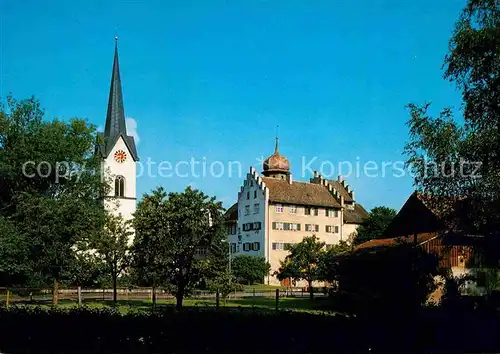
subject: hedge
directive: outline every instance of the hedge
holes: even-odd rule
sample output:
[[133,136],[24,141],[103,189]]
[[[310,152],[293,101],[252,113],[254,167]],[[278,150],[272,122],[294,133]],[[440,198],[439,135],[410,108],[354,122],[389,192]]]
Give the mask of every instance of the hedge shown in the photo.
[[362,318],[290,312],[239,310],[211,310],[187,309],[180,312],[170,309],[157,313],[132,313],[122,314],[110,309],[63,309],[20,308],[12,307],[8,309],[0,309],[0,353],[46,353],[50,352],[69,353],[232,353],[303,353],[348,352],[400,352],[431,351],[435,352],[452,351],[499,352],[500,348],[497,332],[500,324],[498,316],[479,313],[456,314],[451,316],[438,309],[427,310],[414,318],[401,318],[389,315],[377,318]]

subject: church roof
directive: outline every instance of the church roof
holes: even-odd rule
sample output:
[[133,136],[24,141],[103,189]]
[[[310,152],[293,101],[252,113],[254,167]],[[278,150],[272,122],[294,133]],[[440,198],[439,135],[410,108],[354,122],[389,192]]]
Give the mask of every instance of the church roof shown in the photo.
[[263,177],[262,180],[269,189],[270,193],[270,199],[272,202],[293,204],[302,205],[340,208],[340,204],[338,202],[326,187],[320,184],[304,182],[297,182],[289,183],[287,180],[269,177]]
[[103,157],[107,157],[119,138],[122,137],[135,162],[139,160],[136,148],[135,142],[132,136],[127,136],[124,109],[120,73],[119,66],[117,40],[116,39],[115,46],[114,59],[109,96],[106,120],[104,133],[99,135],[98,148]]

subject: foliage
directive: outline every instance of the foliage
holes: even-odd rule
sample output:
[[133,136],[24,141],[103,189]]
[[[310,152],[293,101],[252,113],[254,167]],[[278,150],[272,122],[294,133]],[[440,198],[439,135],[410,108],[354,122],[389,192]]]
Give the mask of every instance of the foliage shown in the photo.
[[322,253],[321,258],[318,269],[318,279],[321,280],[326,281],[332,284],[338,282],[338,268],[340,257],[347,254],[352,250],[352,246],[349,242],[341,240],[340,242],[336,244],[331,246],[326,252]]
[[207,283],[207,289],[212,292],[216,293],[220,293],[224,301],[230,293],[238,291],[243,291],[244,288],[243,285],[236,283],[235,279],[233,275],[227,271],[223,271],[212,277],[208,278]]
[[384,237],[384,232],[389,224],[396,215],[396,210],[388,207],[382,206],[377,206],[370,211],[369,215],[357,229],[357,235],[354,240],[355,244],[360,244],[367,241]]
[[459,124],[454,118],[450,108],[446,108],[435,118],[428,116],[429,105],[419,106],[410,104],[410,140],[404,150],[408,157],[408,164],[413,170],[417,190],[432,197],[433,209],[437,210],[449,230],[461,234],[478,234],[486,236],[486,260],[496,263],[500,253],[499,231],[500,227],[500,160],[496,152],[500,149],[500,68],[500,8],[498,0],[468,0],[455,26],[455,30],[449,42],[449,50],[444,62],[445,77],[457,86],[462,95],[464,110],[464,124]]
[[319,268],[324,251],[325,243],[320,241],[315,235],[307,237],[304,237],[301,242],[291,246],[290,253],[280,265],[277,276],[279,280],[291,277],[297,280],[303,280],[307,281],[309,290],[310,298],[313,299],[313,281],[320,280]]
[[224,233],[222,207],[221,203],[201,192],[188,187],[184,192],[167,194],[160,188],[153,192],[151,196],[145,195],[138,207],[135,217],[135,221],[137,237],[136,247],[137,259],[136,263],[145,277],[151,281],[164,284],[171,293],[176,296],[178,309],[182,307],[183,297],[203,279],[204,262],[197,254],[198,249],[205,247],[209,249],[214,245],[220,246],[225,237]]
[[246,255],[235,256],[231,263],[231,268],[233,272],[236,279],[246,281],[250,285],[256,282],[261,283],[265,276],[269,275],[271,267],[264,257],[250,256]]
[[95,249],[97,258],[103,263],[106,274],[111,277],[113,286],[113,298],[115,303],[117,300],[117,280],[120,274],[129,266],[131,255],[129,249],[129,242],[133,234],[129,222],[125,221],[121,215],[116,216],[111,213],[107,213],[103,229],[91,243],[93,249]]
[[[161,353],[165,351],[179,353],[215,353],[234,352],[236,347],[238,353],[255,353],[255,346],[241,344],[241,333],[253,333],[257,327],[264,333],[274,333],[270,336],[263,336],[260,342],[266,352],[303,353],[321,353],[330,352],[333,341],[337,352],[352,352],[407,353],[417,350],[425,352],[499,352],[500,346],[495,331],[500,325],[500,318],[493,312],[477,315],[473,312],[463,313],[459,316],[438,309],[424,310],[419,316],[395,318],[389,313],[373,318],[346,317],[339,314],[334,316],[281,311],[259,311],[252,309],[222,309],[217,311],[201,308],[186,309],[180,312],[170,308],[154,313],[141,312],[122,314],[116,310],[83,308],[56,310],[22,307],[9,309],[0,308],[0,350],[7,353],[62,352],[66,353],[76,351],[90,353],[106,352],[133,353]],[[187,337],[185,333],[192,333],[194,324],[204,330],[198,331],[195,339]],[[275,338],[291,338],[281,342]],[[223,332],[225,340],[220,340]],[[461,323],[474,325],[466,326]]]
[[[1,252],[9,261],[9,270],[2,268],[0,273],[12,272],[17,278],[6,279],[8,285],[22,281],[25,284],[53,284],[56,291],[60,282],[73,276],[69,272],[75,268],[76,249],[85,244],[87,239],[99,229],[102,222],[102,207],[99,199],[106,188],[100,179],[98,158],[94,155],[95,127],[83,120],[75,119],[65,122],[55,119],[51,121],[43,121],[43,112],[34,98],[17,101],[9,95],[6,106],[0,105],[0,213],[2,228],[8,227],[9,231],[2,235]],[[57,303],[57,292],[54,291],[54,303]]]
[[366,251],[358,251],[350,255],[346,255],[340,259],[337,269],[338,273],[339,291],[348,295],[352,299],[355,310],[359,312],[373,311],[382,312],[404,313],[416,311],[427,301],[428,297],[436,288],[434,277],[439,275],[438,260],[434,254],[429,254],[419,247],[415,247],[411,244],[405,243],[396,246],[379,249],[374,252]]

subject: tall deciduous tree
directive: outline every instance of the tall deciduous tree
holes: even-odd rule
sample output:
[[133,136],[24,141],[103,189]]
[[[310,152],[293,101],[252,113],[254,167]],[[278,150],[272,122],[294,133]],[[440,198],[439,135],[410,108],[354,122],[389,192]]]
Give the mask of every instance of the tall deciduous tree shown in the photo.
[[131,256],[129,244],[133,233],[131,229],[130,223],[123,219],[121,215],[117,216],[111,213],[107,213],[103,230],[97,236],[92,244],[95,249],[100,260],[104,263],[107,275],[111,277],[113,288],[113,302],[117,303],[117,281],[120,274],[129,266]]
[[[43,112],[34,98],[20,101],[7,97],[7,106],[0,106],[0,216],[8,219],[14,227],[17,240],[11,240],[2,244],[23,245],[27,248],[27,261],[20,257],[24,266],[31,267],[31,273],[41,280],[50,281],[54,287],[53,303],[57,305],[57,290],[59,283],[67,274],[75,257],[75,248],[84,244],[83,240],[99,229],[102,224],[103,209],[99,201],[105,189],[99,174],[99,159],[94,155],[95,127],[83,120],[75,119],[65,122],[55,119],[51,121],[43,121]],[[8,250],[4,249],[0,251],[9,254]]]
[[200,259],[197,258],[197,250],[203,247],[210,249],[214,244],[220,244],[225,238],[225,233],[222,204],[216,201],[215,197],[209,197],[202,192],[188,187],[183,193],[170,193],[167,204],[168,216],[167,248],[170,261],[167,268],[167,281],[172,287],[172,292],[176,298],[177,308],[181,309],[184,297],[188,291],[202,279],[202,269]]
[[374,239],[382,238],[384,237],[383,233],[396,214],[396,212],[394,209],[383,206],[377,206],[370,211],[369,215],[363,222],[359,227],[357,231],[357,235],[354,240],[355,243],[358,244]]
[[247,255],[241,255],[236,257],[232,261],[232,270],[234,275],[237,279],[241,279],[245,281],[250,285],[256,282],[262,282],[265,276],[269,275],[270,269],[271,268],[270,264],[266,261],[264,257],[251,256]]
[[167,198],[167,194],[163,188],[159,187],[150,194],[145,194],[138,204],[137,209],[134,215],[133,224],[135,228],[135,236],[133,248],[133,267],[132,271],[136,280],[139,285],[153,286],[153,308],[156,304],[156,288],[165,282],[165,270],[169,262],[169,254],[167,248],[168,221]]
[[201,192],[188,187],[184,192],[166,194],[162,188],[157,189],[150,195],[145,195],[143,199],[139,204],[135,215],[136,237],[136,242],[135,246],[137,271],[154,286],[165,284],[176,298],[178,309],[182,307],[184,296],[198,283],[202,280],[206,260],[197,253],[200,248],[210,249],[217,244],[219,249],[225,237],[224,233],[222,207],[221,203]]
[[408,156],[408,162],[414,173],[417,190],[432,197],[429,201],[449,228],[457,233],[474,233],[484,235],[490,244],[484,249],[492,251],[495,259],[500,253],[500,154],[500,58],[500,5],[498,0],[469,0],[461,14],[449,43],[449,51],[444,61],[445,78],[456,84],[462,95],[464,110],[464,125],[454,120],[451,109],[445,109],[436,117],[430,117],[427,112],[429,106],[409,105],[411,117],[408,123],[410,128],[410,140],[406,146],[405,152]]
[[313,286],[313,282],[320,278],[319,267],[324,252],[325,243],[320,241],[315,235],[308,237],[304,237],[301,242],[291,246],[290,253],[281,264],[280,269],[277,275],[279,280],[289,277],[299,280],[303,280],[307,281],[309,290],[310,298],[313,299],[314,295]]

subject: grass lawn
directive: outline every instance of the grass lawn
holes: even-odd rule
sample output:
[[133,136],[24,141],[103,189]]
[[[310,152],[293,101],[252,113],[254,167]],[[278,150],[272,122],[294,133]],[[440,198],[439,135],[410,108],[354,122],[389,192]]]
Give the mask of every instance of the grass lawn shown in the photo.
[[[276,310],[276,304],[275,299],[271,297],[248,297],[244,298],[230,299],[225,302],[221,299],[220,306],[223,307],[262,310]],[[279,303],[279,309],[284,310],[288,310],[312,312],[324,312],[321,308],[326,299],[319,299],[311,300],[307,298],[280,298]],[[120,312],[126,312],[140,310],[149,310],[151,307],[151,300],[118,300],[118,307]],[[184,300],[183,306],[188,307],[215,308],[216,304],[215,299],[190,299],[188,298]],[[109,300],[89,300],[83,302],[83,305],[92,308],[100,308],[113,306],[113,302]],[[77,307],[77,303],[74,301],[60,299],[59,308]],[[163,306],[175,306],[175,300],[158,300],[156,305],[160,308]],[[50,307],[49,302],[35,304],[44,307]],[[19,305],[32,306],[26,303],[18,303]]]

